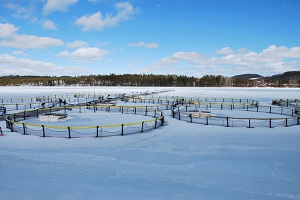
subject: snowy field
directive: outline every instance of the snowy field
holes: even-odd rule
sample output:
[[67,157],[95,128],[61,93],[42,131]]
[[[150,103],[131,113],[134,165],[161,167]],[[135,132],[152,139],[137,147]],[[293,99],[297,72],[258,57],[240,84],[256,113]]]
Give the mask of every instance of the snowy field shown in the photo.
[[[110,200],[123,199],[225,199],[268,199],[272,200],[283,199],[300,199],[300,126],[268,128],[254,128],[220,127],[190,123],[172,118],[170,112],[166,112],[165,125],[154,130],[125,136],[77,138],[70,139],[62,138],[45,138],[11,132],[5,128],[5,122],[0,122],[5,135],[0,137],[0,199],[16,199],[29,200],[42,199],[46,200],[61,199],[106,199]],[[191,97],[245,98],[258,100],[261,105],[270,105],[273,98],[295,98],[300,99],[300,89],[286,88],[173,88],[176,90],[160,95]],[[46,95],[84,93],[128,93],[160,90],[169,88],[137,87],[0,87],[0,98],[21,97],[32,97]],[[238,110],[234,115],[244,115],[248,115]],[[228,111],[218,112],[227,116]],[[107,118],[108,122],[114,118]]]

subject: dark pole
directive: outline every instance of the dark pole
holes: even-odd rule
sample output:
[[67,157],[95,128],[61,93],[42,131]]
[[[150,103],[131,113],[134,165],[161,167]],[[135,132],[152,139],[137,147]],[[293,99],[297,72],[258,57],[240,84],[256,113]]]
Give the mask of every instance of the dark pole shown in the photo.
[[71,137],[71,130],[69,126],[68,128],[68,133],[70,139]]
[[25,136],[26,134],[26,130],[25,132],[26,128],[24,122],[23,124],[23,130]]
[[96,129],[97,129],[97,133],[96,137],[100,136],[99,135],[99,126],[97,126]]
[[229,117],[227,117],[227,127],[229,127]]
[[44,138],[45,136],[45,130],[44,125],[42,125],[43,135]]

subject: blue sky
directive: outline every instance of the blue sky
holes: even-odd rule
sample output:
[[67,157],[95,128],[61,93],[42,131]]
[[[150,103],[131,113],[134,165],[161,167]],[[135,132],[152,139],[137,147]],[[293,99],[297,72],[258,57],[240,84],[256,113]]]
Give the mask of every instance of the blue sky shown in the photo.
[[108,74],[112,73],[121,74],[127,73],[136,74],[173,74],[200,77],[204,75],[221,75],[230,76],[246,73],[256,73],[266,76],[294,70],[300,70],[300,0],[169,0],[133,0],[129,1],[101,0],[0,0],[0,65],[1,75],[47,75],[54,76],[71,75]]

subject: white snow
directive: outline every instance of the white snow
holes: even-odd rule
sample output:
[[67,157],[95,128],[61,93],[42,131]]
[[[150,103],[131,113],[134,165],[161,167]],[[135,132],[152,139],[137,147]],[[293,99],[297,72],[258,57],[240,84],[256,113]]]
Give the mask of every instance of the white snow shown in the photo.
[[[130,135],[113,137],[92,137],[68,139],[64,138],[47,138],[10,132],[5,127],[5,122],[0,122],[5,135],[0,137],[0,199],[28,199],[32,200],[39,199],[113,199],[231,199],[300,199],[300,126],[269,128],[265,127],[253,128],[246,128],[214,126],[190,123],[167,116],[165,125],[154,130]],[[300,89],[290,88],[175,88],[173,92],[165,93],[161,96],[211,97],[247,98],[259,100],[261,105],[270,105],[272,100],[276,98],[300,98]],[[53,94],[96,93],[126,93],[160,90],[164,88],[114,87],[0,87],[0,98],[17,97],[32,97]]]

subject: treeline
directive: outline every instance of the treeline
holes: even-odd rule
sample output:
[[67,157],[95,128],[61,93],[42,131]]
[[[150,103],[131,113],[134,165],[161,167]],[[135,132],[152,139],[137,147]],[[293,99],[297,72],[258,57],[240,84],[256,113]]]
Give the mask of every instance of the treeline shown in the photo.
[[[38,86],[105,86],[153,86],[186,87],[221,87],[226,86],[241,87],[264,86],[267,84],[278,84],[273,86],[282,86],[285,84],[292,84],[295,86],[300,85],[300,72],[296,72],[297,75],[290,78],[280,78],[262,77],[255,79],[240,78],[244,76],[227,77],[220,75],[206,75],[200,78],[186,76],[184,75],[165,75],[143,74],[130,74],[116,75],[118,74],[100,75],[76,76],[75,77],[67,76],[55,77],[57,76],[4,76],[0,77],[0,86],[19,86],[23,85]],[[295,74],[295,72],[289,74]]]
[[4,76],[0,77],[0,86],[7,86],[11,85],[18,86],[22,85],[41,86],[61,86],[65,85],[67,86],[71,85],[88,86],[166,86],[191,87],[195,86],[206,87],[237,86],[251,86],[253,81],[249,81],[240,79],[236,79],[219,75],[218,76],[210,75],[203,76],[202,78],[190,77],[182,75],[179,76],[175,75],[165,75],[143,74],[125,74],[121,75],[111,74],[109,75],[100,75],[78,76],[73,77],[67,76],[58,77],[54,76]]

